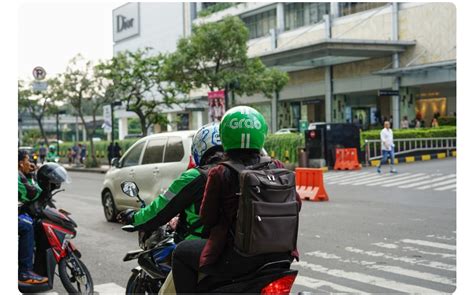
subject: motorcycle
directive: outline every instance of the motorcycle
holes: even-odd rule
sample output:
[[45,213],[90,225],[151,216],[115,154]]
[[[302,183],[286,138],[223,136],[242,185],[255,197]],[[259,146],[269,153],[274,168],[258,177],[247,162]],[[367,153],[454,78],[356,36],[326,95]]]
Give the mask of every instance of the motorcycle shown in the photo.
[[[159,228],[152,232],[147,232],[139,231],[138,236],[140,250],[131,251],[126,254],[122,261],[129,261],[137,259],[139,266],[134,268],[127,284],[126,294],[158,294],[166,279],[171,270],[171,263],[172,253],[176,247],[175,240],[175,234],[168,225]],[[290,269],[291,261],[287,260],[282,260],[268,263],[262,266],[254,272],[238,278],[229,278],[213,276],[206,276],[198,282],[198,293],[234,293],[289,294],[298,273],[297,270]],[[146,206],[144,202],[139,196],[139,190],[136,184],[130,181],[126,181],[121,184],[122,191],[128,196],[139,200],[142,208]],[[137,229],[132,225],[125,225],[121,229],[128,232],[135,232]]]
[[34,271],[38,274],[48,278],[48,282],[41,284],[32,285],[19,283],[19,290],[23,293],[33,293],[44,292],[53,289],[56,265],[58,267],[58,275],[64,287],[68,293],[93,294],[93,283],[91,275],[85,264],[81,260],[81,254],[71,241],[71,239],[75,238],[77,225],[70,216],[70,213],[62,209],[57,209],[54,202],[53,196],[65,189],[49,190],[43,187],[43,191],[38,199],[26,205],[19,203],[19,212],[27,213],[34,219],[35,249]]

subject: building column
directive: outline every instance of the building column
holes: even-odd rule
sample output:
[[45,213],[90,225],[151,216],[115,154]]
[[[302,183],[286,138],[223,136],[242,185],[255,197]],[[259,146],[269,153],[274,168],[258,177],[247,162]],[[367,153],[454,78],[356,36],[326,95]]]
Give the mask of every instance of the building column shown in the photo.
[[330,5],[330,15],[334,17],[338,17],[340,16],[339,3],[340,2],[331,2]]
[[[332,86],[332,66],[326,66],[325,69],[325,122],[330,123],[333,121],[332,116],[333,106],[332,97],[333,99]],[[331,31],[331,20],[330,15],[324,15],[325,27],[325,38],[330,39],[332,34]]]
[[128,133],[128,118],[124,117],[120,118],[118,118],[119,137],[119,140],[123,140]]
[[279,33],[284,32],[285,28],[284,6],[285,4],[281,2],[280,1],[277,5],[276,13],[276,17],[277,23],[276,22],[277,28],[277,33]]
[[83,124],[82,126],[82,134],[83,132],[82,137],[82,139],[84,142],[87,141],[87,131],[85,126]]
[[[392,128],[396,129],[400,128],[400,95],[396,96],[391,96],[391,107],[393,119],[393,124]],[[394,2],[392,4],[392,40],[399,40],[398,15],[398,3]],[[392,57],[392,68],[399,68],[399,53],[394,53]],[[395,90],[400,90],[400,77],[394,77],[392,89]]]
[[272,98],[271,101],[271,132],[273,133],[277,131],[277,120],[278,120],[277,116],[278,112],[277,108],[278,102],[278,98],[279,94],[276,92]]
[[168,123],[167,126],[167,131],[169,132],[173,131],[173,115],[172,113],[168,113],[167,116]]
[[193,115],[196,115],[197,120],[197,124],[196,129],[198,129],[203,126],[203,112],[201,111],[196,111],[198,112],[194,112]]

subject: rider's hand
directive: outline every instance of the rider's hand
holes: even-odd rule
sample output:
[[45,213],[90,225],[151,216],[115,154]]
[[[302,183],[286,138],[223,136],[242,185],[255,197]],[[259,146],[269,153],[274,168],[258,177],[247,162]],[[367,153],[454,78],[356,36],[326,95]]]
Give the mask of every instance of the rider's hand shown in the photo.
[[135,213],[135,210],[133,209],[127,209],[124,211],[120,212],[117,216],[117,221],[123,224],[127,225],[133,223],[133,217]]

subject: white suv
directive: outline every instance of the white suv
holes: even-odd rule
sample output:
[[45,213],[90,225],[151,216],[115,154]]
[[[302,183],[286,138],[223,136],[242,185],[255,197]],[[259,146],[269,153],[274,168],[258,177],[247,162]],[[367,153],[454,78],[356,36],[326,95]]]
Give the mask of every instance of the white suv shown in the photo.
[[124,181],[129,180],[134,181],[138,185],[141,197],[148,204],[161,193],[165,191],[174,179],[176,179],[188,166],[190,160],[192,139],[196,131],[177,131],[150,135],[139,140],[126,151],[120,160],[114,159],[112,168],[106,173],[101,194],[102,203],[104,210],[104,215],[108,221],[115,221],[116,216],[119,212],[129,208],[140,208],[135,198],[131,198],[127,196],[122,192],[120,184]]

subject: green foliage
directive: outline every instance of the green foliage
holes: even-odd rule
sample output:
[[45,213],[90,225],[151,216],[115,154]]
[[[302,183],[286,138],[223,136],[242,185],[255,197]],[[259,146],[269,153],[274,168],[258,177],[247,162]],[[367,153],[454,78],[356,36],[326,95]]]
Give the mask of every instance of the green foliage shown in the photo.
[[438,119],[439,126],[456,126],[456,117],[454,116],[440,116],[442,117],[438,117],[437,121]]
[[300,148],[304,148],[305,143],[304,140],[304,136],[301,134],[271,134],[266,137],[264,148],[270,156],[273,156],[283,162],[289,161],[291,163],[298,163],[298,153]]
[[212,91],[224,89],[233,91],[238,95],[252,95],[259,92],[271,98],[275,91],[279,91],[285,86],[289,79],[287,74],[276,69],[269,69],[257,58],[249,59],[247,53],[248,29],[239,17],[227,17],[216,23],[207,23],[193,27],[193,34],[188,37],[181,38],[178,42],[176,50],[165,63],[170,76],[181,91],[187,93],[192,89],[207,87]]
[[198,17],[205,17],[219,11],[221,11],[228,8],[233,6],[237,4],[238,3],[228,2],[218,2],[214,5],[213,5],[201,10],[198,14]]

